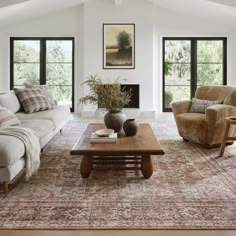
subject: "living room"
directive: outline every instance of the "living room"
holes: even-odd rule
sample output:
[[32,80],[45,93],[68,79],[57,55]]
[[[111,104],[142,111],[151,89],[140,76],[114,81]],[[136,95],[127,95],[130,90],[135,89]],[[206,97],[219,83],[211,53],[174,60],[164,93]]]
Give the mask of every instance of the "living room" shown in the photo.
[[[85,235],[105,235],[109,233],[129,235],[137,234],[156,235],[175,235],[182,234],[201,235],[220,234],[231,235],[235,234],[236,223],[235,212],[228,213],[230,206],[235,210],[235,164],[236,144],[225,147],[225,158],[214,159],[219,152],[219,147],[208,149],[190,142],[183,142],[178,133],[173,114],[165,112],[164,98],[163,53],[164,39],[174,39],[191,40],[195,38],[202,39],[227,39],[222,85],[236,86],[234,61],[236,60],[236,6],[233,0],[203,0],[199,1],[189,0],[168,1],[158,0],[49,0],[31,0],[26,1],[4,1],[0,9],[0,92],[7,91],[17,82],[13,80],[11,42],[27,39],[37,39],[41,43],[45,39],[73,39],[73,58],[70,103],[73,112],[70,116],[70,121],[48,142],[42,155],[38,179],[35,175],[26,184],[22,178],[4,195],[1,191],[0,201],[2,206],[9,200],[8,208],[13,209],[17,200],[15,194],[19,194],[21,200],[25,197],[34,207],[30,210],[30,215],[23,211],[25,201],[15,213],[11,223],[6,208],[2,213],[7,217],[7,221],[0,220],[1,229],[0,234],[7,235],[31,235],[30,231],[16,231],[20,229],[35,229],[39,235],[42,229],[57,230],[76,230],[74,231],[60,231],[66,235],[80,234]],[[103,112],[96,113],[97,106],[80,104],[80,98],[89,92],[83,84],[91,75],[97,74],[107,82],[120,78],[126,84],[139,86],[139,101],[138,108],[124,108],[127,118],[136,118],[139,123],[149,122],[165,153],[161,158],[176,157],[176,162],[169,164],[172,169],[177,162],[185,172],[180,174],[176,169],[176,178],[182,179],[176,184],[170,170],[164,170],[164,159],[153,158],[154,168],[153,176],[144,181],[141,174],[127,170],[127,175],[122,175],[123,171],[112,172],[104,176],[94,173],[86,180],[80,178],[79,168],[70,168],[79,165],[80,159],[69,154],[69,152],[90,122],[102,122]],[[105,56],[104,52],[105,25],[133,25],[133,59],[131,68],[107,68],[104,64]],[[208,161],[199,163],[199,168],[185,170],[181,163],[181,155],[185,156],[190,167],[189,155]],[[207,197],[195,208],[186,207],[186,212],[183,207],[185,200],[193,201],[203,196]],[[78,205],[73,216],[73,201],[66,201],[71,193],[76,203],[81,200],[81,210]],[[212,203],[211,208],[213,213],[201,218],[204,214],[199,208],[200,205],[208,213],[206,205]],[[30,197],[40,198],[39,207],[45,206],[44,212],[36,208]],[[140,198],[148,198],[146,207],[150,212],[150,219],[144,208],[139,208],[137,204],[144,205]],[[97,194],[101,199],[97,202],[95,197],[85,201],[86,194]],[[151,199],[156,200],[155,195],[161,197],[160,206],[151,204]],[[198,181],[193,183],[187,173],[192,170]],[[64,216],[59,207],[69,207],[70,214]],[[160,210],[169,215],[158,215],[150,209]],[[180,203],[169,204],[175,194]],[[149,189],[156,186],[163,189],[158,193]],[[125,195],[133,190],[138,192],[126,199]],[[22,213],[25,217],[20,224],[18,215]],[[215,191],[215,195],[205,192],[205,188]],[[62,161],[58,165],[56,155],[60,155]],[[114,211],[108,212],[104,209],[113,207]],[[138,200],[132,207],[131,199]],[[213,189],[219,179],[223,181]],[[226,215],[219,216],[219,211],[223,211]],[[34,194],[24,193],[23,190],[36,193]],[[59,205],[60,201],[65,201],[65,205]],[[144,192],[150,192],[150,199]],[[106,178],[110,178],[115,177],[106,183]],[[120,203],[116,196],[124,200]],[[112,202],[106,204],[107,197]],[[118,231],[98,231],[102,229]],[[45,177],[45,172],[52,177]],[[214,204],[222,206],[214,208]],[[218,219],[214,221],[206,217]],[[85,231],[90,229],[99,229],[92,231]],[[205,170],[201,173],[200,166]],[[204,169],[204,163],[209,169]],[[51,205],[54,200],[57,205]],[[81,220],[82,215],[87,220]],[[59,168],[54,172],[53,167]],[[180,186],[182,180],[183,191]],[[44,178],[42,183],[39,178]],[[100,185],[96,186],[96,180]],[[113,183],[115,188],[111,190]],[[155,219],[159,223],[153,223]],[[90,216],[85,213],[86,209]],[[58,131],[62,128],[58,126]],[[38,192],[40,187],[42,192]]]

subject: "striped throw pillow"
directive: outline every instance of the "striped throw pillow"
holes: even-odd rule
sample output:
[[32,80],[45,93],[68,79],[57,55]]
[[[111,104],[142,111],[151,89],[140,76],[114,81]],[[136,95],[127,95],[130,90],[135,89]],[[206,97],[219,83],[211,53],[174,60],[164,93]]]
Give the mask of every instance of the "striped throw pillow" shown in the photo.
[[52,109],[53,109],[53,106],[49,103],[48,99],[44,96],[41,90],[37,88],[25,89],[21,89],[15,88],[14,90],[16,95],[21,103],[25,113],[30,113],[47,110]]
[[206,108],[208,108],[210,106],[218,104],[222,104],[224,102],[222,101],[215,101],[203,100],[195,98],[193,98],[192,101],[192,105],[189,111],[191,113],[205,113]]
[[16,118],[15,114],[6,108],[2,107],[0,107],[0,127],[5,127],[10,126],[17,125],[21,123],[17,117]]

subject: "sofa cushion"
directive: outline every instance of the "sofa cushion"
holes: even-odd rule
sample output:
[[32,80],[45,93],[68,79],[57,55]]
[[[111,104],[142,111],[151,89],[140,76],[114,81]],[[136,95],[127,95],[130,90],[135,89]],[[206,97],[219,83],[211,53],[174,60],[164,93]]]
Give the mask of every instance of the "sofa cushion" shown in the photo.
[[6,135],[0,135],[0,167],[4,167],[12,164],[21,158],[25,153],[25,147],[23,142],[19,139],[15,137]]
[[4,107],[0,107],[0,127],[4,127],[16,125],[20,124],[20,123],[19,119],[15,116],[15,114],[11,113],[13,112]]
[[192,104],[190,109],[189,112],[192,113],[205,113],[206,108],[213,105],[218,104],[222,104],[222,101],[213,101],[205,100],[194,98],[192,100]]
[[15,88],[14,90],[23,107],[25,112],[28,113],[32,113],[34,112],[48,110],[53,108],[53,107],[49,102],[45,96],[43,94],[40,89],[33,89],[35,88],[29,89],[19,89]]
[[18,112],[20,110],[21,106],[19,101],[17,97],[14,92],[15,91],[11,91],[1,94],[0,95],[0,106],[5,107],[14,113]]
[[42,138],[47,135],[54,130],[54,123],[52,121],[43,119],[33,119],[31,120],[22,120],[21,125],[20,123],[19,127],[28,128],[32,129],[38,137],[39,139]]
[[57,102],[52,99],[54,98],[51,98],[48,91],[49,89],[48,85],[44,84],[45,85],[34,85],[26,83],[24,83],[25,87],[28,88],[38,88],[42,91],[43,95],[47,98],[50,104],[54,106],[55,105],[57,105]]
[[0,183],[1,185],[2,181],[6,181],[11,182],[14,178],[20,171],[24,169],[25,165],[25,158],[20,158],[20,159],[16,161],[10,165],[7,166],[2,168],[0,166]]
[[42,111],[40,112],[28,114],[21,112],[16,113],[16,115],[21,121],[25,119],[44,119],[52,121],[54,124],[54,128],[55,128],[63,121],[67,118],[70,113],[70,108],[66,106],[62,106],[58,105],[60,106],[55,106],[53,110]]

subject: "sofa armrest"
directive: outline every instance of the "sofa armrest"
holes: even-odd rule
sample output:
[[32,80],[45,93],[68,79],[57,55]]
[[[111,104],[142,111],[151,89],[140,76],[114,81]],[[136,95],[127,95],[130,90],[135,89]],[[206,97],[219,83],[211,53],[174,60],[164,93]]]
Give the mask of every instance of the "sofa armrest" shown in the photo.
[[183,113],[187,113],[189,110],[192,104],[192,101],[190,100],[184,100],[182,101],[173,102],[172,105],[172,110],[175,116],[176,115]]
[[210,125],[212,124],[216,125],[222,123],[224,123],[225,118],[229,116],[235,116],[236,114],[236,107],[234,106],[222,104],[216,104],[218,105],[214,105],[207,108],[205,112],[206,114],[206,120],[209,126]]

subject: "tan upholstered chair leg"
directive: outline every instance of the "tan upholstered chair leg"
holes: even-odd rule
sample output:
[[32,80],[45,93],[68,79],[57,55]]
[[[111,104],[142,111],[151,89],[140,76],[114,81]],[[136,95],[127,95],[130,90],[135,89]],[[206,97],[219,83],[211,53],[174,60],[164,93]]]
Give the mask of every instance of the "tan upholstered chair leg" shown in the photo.
[[4,193],[7,193],[9,188],[8,183],[9,182],[5,181],[3,183],[3,189]]

